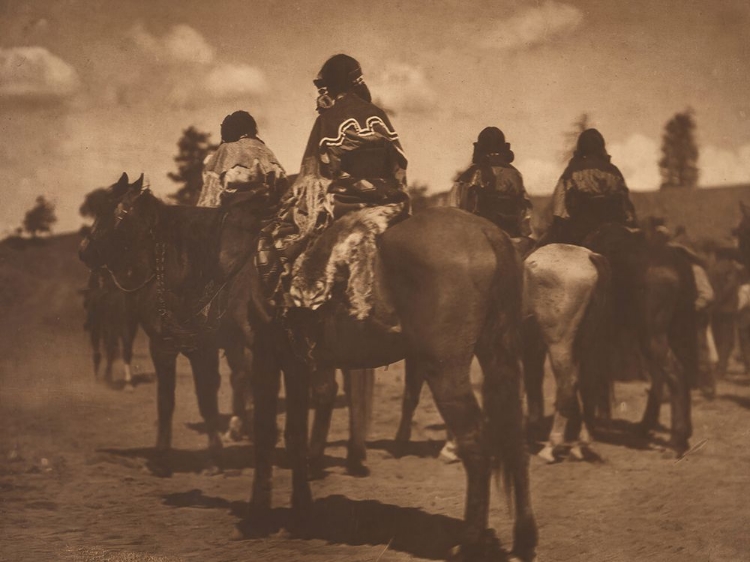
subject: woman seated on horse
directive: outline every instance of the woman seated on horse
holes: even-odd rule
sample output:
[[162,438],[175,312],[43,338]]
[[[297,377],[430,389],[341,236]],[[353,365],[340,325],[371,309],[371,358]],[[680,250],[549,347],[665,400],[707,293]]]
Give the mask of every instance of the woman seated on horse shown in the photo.
[[254,251],[252,228],[245,224],[253,215],[244,211],[242,202],[251,202],[254,208],[260,205],[266,215],[274,213],[281,197],[288,187],[285,171],[273,153],[259,137],[256,122],[247,111],[237,111],[225,117],[221,125],[221,143],[215,152],[205,160],[203,171],[203,184],[197,207],[221,207],[228,210],[222,224],[219,246],[219,264],[222,276],[226,278],[238,269]]
[[495,127],[487,127],[481,131],[475,143],[471,167],[460,174],[453,187],[450,195],[451,205],[468,211],[488,219],[496,224],[513,238],[531,235],[530,216],[532,205],[525,190],[521,173],[512,165],[514,155],[501,130]]
[[557,242],[562,243],[581,244],[586,237],[605,223],[615,223],[630,227],[637,227],[635,211],[623,176],[618,168],[610,162],[611,158],[606,150],[604,138],[597,129],[588,129],[579,136],[574,154],[558,182],[552,197],[553,215],[553,223],[540,244]]
[[[371,208],[383,209],[387,223],[408,213],[408,196],[406,192],[406,160],[398,136],[384,111],[372,103],[369,90],[363,79],[361,67],[354,58],[339,53],[326,61],[314,83],[318,89],[317,110],[319,115],[313,127],[303,158],[299,175],[283,202],[277,219],[265,232],[261,242],[258,264],[272,294],[277,295],[280,277],[285,284],[282,293],[286,294],[293,261],[310,247],[331,224],[354,211]],[[292,306],[286,297],[283,304]]]

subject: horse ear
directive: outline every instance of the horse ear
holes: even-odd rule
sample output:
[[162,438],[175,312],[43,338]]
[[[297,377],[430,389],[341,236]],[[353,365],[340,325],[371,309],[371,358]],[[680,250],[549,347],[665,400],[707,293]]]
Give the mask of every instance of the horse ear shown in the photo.
[[137,191],[141,191],[143,188],[144,176],[143,172],[138,179],[132,184],[132,188]]
[[129,184],[129,178],[127,174],[128,173],[123,172],[117,183],[117,185],[125,185]]
[[750,207],[747,206],[744,202],[745,201],[740,200],[739,202],[739,206],[742,213],[743,217],[748,218],[750,218]]

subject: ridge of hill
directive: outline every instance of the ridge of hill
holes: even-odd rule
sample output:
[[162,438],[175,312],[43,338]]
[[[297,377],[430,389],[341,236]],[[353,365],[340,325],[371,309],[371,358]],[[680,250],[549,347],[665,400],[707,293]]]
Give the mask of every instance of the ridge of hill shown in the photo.
[[[715,187],[704,187],[693,189],[676,188],[652,191],[631,191],[630,195],[639,217],[655,216],[664,218],[672,231],[679,226],[684,226],[689,237],[697,242],[709,239],[725,244],[733,245],[732,229],[738,224],[741,218],[739,207],[740,200],[750,203],[750,184],[735,185]],[[535,229],[544,230],[551,219],[551,195],[530,197],[534,206],[532,222]],[[428,198],[428,205],[447,206],[448,191],[432,194]]]

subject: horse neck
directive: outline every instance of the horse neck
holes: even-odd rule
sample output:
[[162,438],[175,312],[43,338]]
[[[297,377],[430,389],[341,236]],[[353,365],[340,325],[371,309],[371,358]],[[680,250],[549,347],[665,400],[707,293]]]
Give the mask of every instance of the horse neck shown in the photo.
[[220,209],[180,206],[172,206],[160,204],[158,208],[158,222],[155,231],[156,242],[163,244],[168,266],[177,262],[179,269],[167,272],[171,280],[183,283],[187,280],[203,279],[216,273],[217,265],[221,219]]

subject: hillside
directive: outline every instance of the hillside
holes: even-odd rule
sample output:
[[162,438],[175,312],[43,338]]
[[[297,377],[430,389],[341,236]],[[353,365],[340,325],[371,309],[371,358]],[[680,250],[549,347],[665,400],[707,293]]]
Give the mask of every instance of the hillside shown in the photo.
[[[685,227],[690,238],[697,241],[711,239],[732,244],[731,230],[739,223],[740,215],[738,201],[743,200],[750,203],[750,184],[732,186],[692,189],[677,189],[642,192],[630,192],[639,217],[656,216],[665,218],[671,230],[681,225]],[[531,196],[535,211],[532,222],[535,229],[543,229],[550,218],[549,212],[550,196]],[[441,206],[447,204],[447,191],[429,196],[429,204]]]

